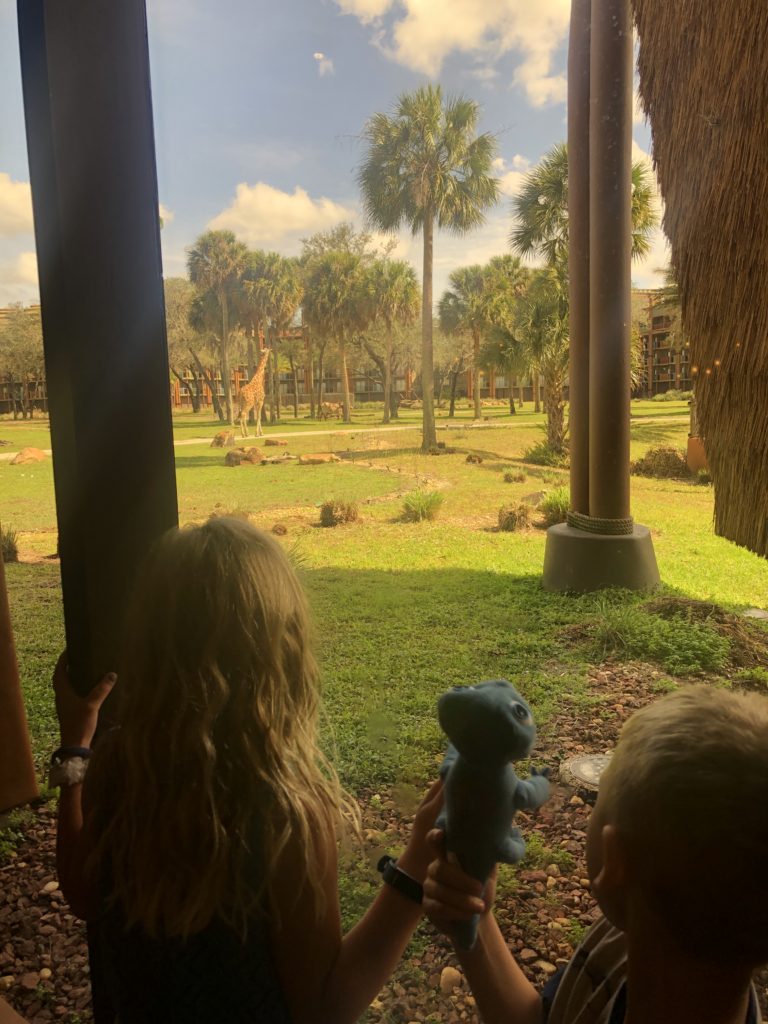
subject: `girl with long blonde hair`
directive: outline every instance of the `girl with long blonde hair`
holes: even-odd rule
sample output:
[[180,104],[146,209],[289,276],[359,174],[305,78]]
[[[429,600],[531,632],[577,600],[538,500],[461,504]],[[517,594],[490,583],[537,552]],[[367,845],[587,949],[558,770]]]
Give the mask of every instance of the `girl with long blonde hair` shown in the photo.
[[69,687],[63,658],[53,676],[63,745],[55,757],[61,791],[57,852],[60,883],[75,913],[89,921],[107,992],[121,1024],[173,1023],[343,1024],[356,1021],[392,971],[422,914],[417,893],[432,854],[424,840],[440,805],[439,785],[433,786],[418,811],[410,841],[366,915],[342,937],[337,888],[337,836],[357,812],[318,745],[319,688],[304,594],[288,559],[274,539],[238,519],[216,518],[202,526],[171,530],[160,539],[142,567],[127,617],[120,683],[119,727],[106,734],[89,761],[100,706],[116,682],[112,673],[81,699]]

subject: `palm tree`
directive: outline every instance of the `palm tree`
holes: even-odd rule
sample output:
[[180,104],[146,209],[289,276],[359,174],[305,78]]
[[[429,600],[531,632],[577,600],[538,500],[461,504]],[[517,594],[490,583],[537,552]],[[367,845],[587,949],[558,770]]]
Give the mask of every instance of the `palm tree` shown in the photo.
[[273,423],[279,417],[278,362],[278,345],[280,334],[290,326],[300,306],[303,294],[303,286],[298,260],[291,258],[286,258],[274,253],[269,253],[266,259],[262,288],[265,310],[269,322],[272,367],[271,380],[272,400],[270,410],[270,418]]
[[418,315],[419,294],[416,274],[412,266],[404,261],[377,259],[367,270],[363,285],[370,308],[372,322],[380,321],[383,325],[385,353],[381,365],[383,372],[384,402],[383,422],[387,424],[391,420],[394,334],[396,324],[409,325]]
[[514,325],[514,336],[523,346],[528,363],[532,366],[534,377],[544,376],[544,406],[547,422],[547,444],[554,452],[563,453],[565,446],[565,431],[563,389],[567,376],[569,356],[568,302],[561,275],[555,267],[534,272],[529,288],[521,299],[517,308]]
[[366,214],[371,225],[390,233],[405,223],[414,234],[423,233],[422,343],[423,451],[436,445],[434,406],[433,307],[432,287],[434,226],[461,235],[481,225],[485,219],[484,211],[498,200],[500,182],[490,174],[496,150],[496,139],[488,133],[476,134],[480,111],[476,102],[462,97],[444,101],[440,86],[428,85],[400,96],[392,115],[377,113],[366,123],[363,134],[368,148],[358,175]]
[[247,256],[247,249],[244,243],[238,241],[231,231],[207,231],[200,236],[188,251],[188,269],[190,281],[202,290],[210,290],[216,298],[221,312],[221,368],[227,420],[230,425],[234,424],[229,367],[229,327],[230,307],[239,280],[245,268]]
[[[512,208],[516,221],[509,238],[511,249],[520,256],[540,256],[551,266],[566,268],[568,257],[568,158],[567,145],[562,143],[555,146],[527,175],[522,190],[512,199]],[[659,221],[654,199],[654,188],[651,173],[646,164],[638,161],[632,164],[632,258],[643,258],[650,250],[650,234]]]
[[345,422],[350,422],[350,400],[347,370],[347,343],[354,332],[365,328],[366,305],[361,299],[362,273],[361,257],[352,253],[340,251],[329,251],[310,260],[305,271],[303,311],[305,322],[318,336],[335,341],[340,358]]
[[469,335],[472,340],[472,347],[474,413],[475,420],[479,420],[482,414],[480,396],[480,346],[481,338],[490,327],[486,272],[484,267],[479,264],[460,268],[452,272],[449,279],[451,288],[444,293],[439,303],[438,312],[441,329],[448,335]]

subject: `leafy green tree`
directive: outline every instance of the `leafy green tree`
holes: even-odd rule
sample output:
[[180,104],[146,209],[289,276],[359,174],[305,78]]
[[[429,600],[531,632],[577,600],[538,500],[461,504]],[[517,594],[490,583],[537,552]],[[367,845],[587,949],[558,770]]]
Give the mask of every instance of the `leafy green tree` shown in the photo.
[[220,351],[221,372],[227,421],[230,425],[234,424],[229,361],[230,310],[236,300],[236,292],[247,262],[247,246],[238,240],[232,232],[220,230],[203,233],[188,251],[188,270],[190,279],[200,290],[211,292],[219,306],[221,318]]
[[13,409],[13,418],[33,418],[36,384],[45,378],[41,317],[39,307],[24,307],[18,303],[0,324],[0,372],[10,387]]
[[[169,364],[170,371],[177,379],[181,385],[189,388],[193,413],[199,413],[201,406],[203,377],[198,368],[200,364],[200,353],[206,350],[206,337],[193,327],[190,319],[193,305],[197,292],[191,282],[185,278],[176,277],[165,279],[164,285]],[[188,367],[192,369],[192,378],[183,377],[183,370]]]
[[378,258],[366,269],[362,283],[364,299],[369,308],[371,322],[381,324],[383,328],[383,352],[369,339],[366,347],[369,354],[380,367],[383,376],[384,404],[383,420],[385,424],[390,422],[392,407],[392,384],[394,368],[395,336],[397,327],[410,325],[417,318],[419,305],[419,292],[416,274],[412,266],[404,261]]
[[377,112],[366,124],[363,132],[367,150],[358,174],[365,211],[371,225],[391,233],[405,223],[414,234],[423,234],[422,343],[423,451],[436,445],[434,405],[433,304],[432,290],[434,227],[462,235],[481,225],[485,219],[484,211],[498,200],[500,182],[490,174],[497,144],[490,133],[476,134],[480,110],[476,102],[462,97],[444,101],[440,86],[426,85],[400,97],[392,115]]
[[363,266],[360,256],[350,252],[338,251],[329,251],[310,260],[305,270],[303,310],[304,320],[316,335],[334,342],[338,351],[341,367],[344,414],[344,422],[350,422],[350,400],[347,367],[347,355],[348,345],[355,335],[366,327],[366,304],[363,300]]
[[513,330],[514,337],[523,347],[525,359],[533,369],[534,377],[544,376],[544,406],[547,422],[547,443],[552,450],[559,453],[565,449],[565,430],[563,388],[567,377],[569,357],[568,300],[561,275],[553,267],[534,272],[530,285],[517,306]]
[[[510,246],[519,256],[542,256],[548,265],[566,269],[568,258],[568,159],[567,144],[559,143],[526,176],[522,189],[511,201],[515,224],[510,235]],[[642,258],[650,252],[650,235],[658,223],[658,214],[655,203],[652,175],[646,164],[637,160],[632,166],[632,258]]]

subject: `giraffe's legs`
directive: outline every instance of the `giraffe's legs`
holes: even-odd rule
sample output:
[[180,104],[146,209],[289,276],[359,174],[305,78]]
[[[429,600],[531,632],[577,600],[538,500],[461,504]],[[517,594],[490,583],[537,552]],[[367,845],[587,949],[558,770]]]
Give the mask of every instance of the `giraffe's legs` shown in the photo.
[[257,402],[255,407],[256,433],[256,437],[263,436],[263,432],[261,423],[261,419],[263,406],[263,402]]
[[239,416],[241,429],[241,433],[242,437],[246,438],[248,437],[247,424],[247,417],[248,411],[245,406],[241,406],[239,412]]

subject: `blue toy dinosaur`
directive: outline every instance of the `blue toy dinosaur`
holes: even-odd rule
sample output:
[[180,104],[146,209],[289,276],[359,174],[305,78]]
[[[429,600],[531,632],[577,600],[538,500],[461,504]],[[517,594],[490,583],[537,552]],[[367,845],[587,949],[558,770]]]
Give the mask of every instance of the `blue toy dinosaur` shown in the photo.
[[[463,870],[484,884],[497,861],[514,865],[524,856],[525,844],[518,829],[511,825],[517,810],[532,810],[542,805],[549,796],[548,768],[538,772],[532,768],[530,779],[518,779],[511,762],[528,756],[535,741],[536,731],[530,707],[510,683],[504,680],[495,680],[468,687],[456,687],[442,696],[438,703],[438,719],[450,742],[440,773],[445,781],[445,807],[436,824],[445,830],[447,851],[454,854]],[[457,922],[456,941],[463,949],[471,949],[475,942],[478,920],[477,916],[470,922]]]

